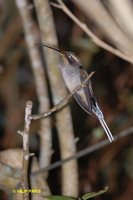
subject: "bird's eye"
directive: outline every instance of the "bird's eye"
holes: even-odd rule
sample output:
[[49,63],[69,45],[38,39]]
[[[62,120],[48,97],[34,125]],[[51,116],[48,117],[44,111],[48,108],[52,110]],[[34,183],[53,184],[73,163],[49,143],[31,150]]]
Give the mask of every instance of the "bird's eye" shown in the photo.
[[69,54],[68,57],[71,58],[73,57]]

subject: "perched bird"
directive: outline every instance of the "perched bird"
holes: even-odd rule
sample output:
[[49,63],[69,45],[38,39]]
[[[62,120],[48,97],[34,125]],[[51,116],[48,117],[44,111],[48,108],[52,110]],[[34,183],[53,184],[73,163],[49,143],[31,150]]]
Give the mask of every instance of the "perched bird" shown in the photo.
[[[79,58],[75,53],[68,51],[67,52],[59,50],[58,48],[45,44],[40,44],[38,45],[43,46],[54,50],[58,52],[61,56],[61,72],[66,86],[71,93],[72,93],[74,89],[78,86],[85,80],[88,75],[84,68],[83,67]],[[103,113],[102,112],[99,107],[95,96],[92,88],[92,84],[90,80],[89,80],[88,84],[83,88],[78,91],[74,94],[74,97],[79,105],[81,106],[83,110],[89,114],[90,114],[94,113],[97,117],[101,124],[104,130],[107,135],[110,142],[114,141],[114,139],[104,119]]]

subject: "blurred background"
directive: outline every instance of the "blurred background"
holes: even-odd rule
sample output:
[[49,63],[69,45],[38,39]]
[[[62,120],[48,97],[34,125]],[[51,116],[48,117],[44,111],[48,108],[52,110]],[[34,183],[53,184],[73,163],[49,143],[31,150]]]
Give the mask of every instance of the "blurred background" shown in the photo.
[[[75,52],[80,58],[83,65],[88,72],[95,71],[95,73],[91,79],[97,100],[113,135],[118,135],[121,131],[126,130],[133,126],[133,67],[131,63],[120,58],[101,48],[92,41],[81,28],[74,23],[63,11],[50,5],[52,13],[59,46],[62,50]],[[11,1],[0,0],[0,147],[1,151],[14,148],[22,148],[22,140],[21,136],[17,134],[17,131],[23,129],[24,123],[24,118],[25,102],[30,99],[33,103],[33,114],[39,113],[39,104],[34,75],[27,45],[22,21],[16,1],[10,0]],[[115,142],[86,155],[78,160],[79,196],[90,191],[96,191],[108,185],[110,190],[104,195],[96,198],[98,199],[123,200],[129,200],[133,198],[133,136],[132,134],[119,139]],[[119,50],[133,60],[133,17],[133,1],[129,0],[127,1],[101,0],[93,1],[63,0],[65,4],[75,16],[87,25],[92,32],[102,40]],[[78,151],[94,144],[97,144],[107,138],[96,117],[88,115],[81,109],[73,98],[72,98],[69,104],[72,118],[72,122],[74,130],[74,135],[77,139],[76,148]],[[40,155],[40,138],[38,134],[40,124],[40,120],[32,122],[30,133],[30,151],[35,153],[38,159]],[[61,159],[59,144],[58,131],[56,127],[55,114],[51,115],[52,139],[52,147],[53,151],[51,161],[54,162]],[[61,167],[49,171],[48,182],[52,194],[61,194]],[[38,44],[42,42],[37,14],[37,10],[35,6],[35,1],[27,1],[29,11],[33,20],[36,38],[34,42]],[[42,48],[38,47],[33,44],[33,48],[38,49],[46,76],[50,107],[56,104],[53,100],[49,78],[48,68],[45,67],[47,63],[44,56]],[[6,199],[5,195],[1,189],[1,198]],[[57,3],[56,1],[48,1],[48,3],[52,2]],[[44,42],[49,43],[49,41]]]

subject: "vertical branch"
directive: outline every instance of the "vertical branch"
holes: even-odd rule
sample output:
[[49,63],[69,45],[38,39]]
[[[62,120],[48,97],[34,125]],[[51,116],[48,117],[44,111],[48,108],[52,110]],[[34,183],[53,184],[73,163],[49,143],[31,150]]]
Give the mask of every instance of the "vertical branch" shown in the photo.
[[[61,154],[61,158],[64,159],[76,153],[75,143],[73,141],[74,136],[72,123],[70,111],[69,107],[66,107],[58,113],[56,115],[56,122],[58,133],[60,145]],[[50,6],[48,0],[34,0],[35,5],[36,7],[38,19],[41,31],[42,42],[44,42],[52,45],[57,46],[57,40],[53,18]],[[56,56],[57,54],[48,49],[43,49],[44,51],[45,56],[48,69],[48,73],[50,81],[53,98],[53,101],[55,105],[65,96],[66,92],[63,81],[62,81],[60,72],[58,68],[59,62],[59,61]],[[63,166],[62,167],[62,192],[64,195],[71,196],[77,196],[78,194],[78,182],[77,161],[73,160]]]
[[[35,28],[34,23],[32,19],[30,9],[28,9],[28,5],[27,0],[16,0],[16,2],[22,21],[24,29],[25,37],[27,44],[32,65],[35,81],[37,94],[39,102],[39,112],[44,112],[44,111],[49,109],[49,102],[47,89],[44,71],[39,52],[38,49],[33,45],[35,44],[37,40]],[[39,133],[40,137],[40,153],[41,161],[42,159],[44,166],[41,162],[41,167],[43,166],[43,167],[48,165],[50,164],[51,156],[51,144],[52,146],[51,137],[51,130],[50,119],[48,118],[46,119],[42,119],[40,125],[40,129]]]
[[[31,101],[27,101],[26,103],[25,112],[25,120],[24,131],[22,132],[20,131],[19,133],[22,135],[23,139],[23,153],[22,170],[22,181],[21,179],[22,184],[22,188],[24,189],[28,189],[28,167],[30,154],[29,153],[29,132],[31,120],[29,117],[31,115],[32,109],[32,103]],[[23,196],[25,200],[26,200],[30,199],[28,197],[28,193],[27,195],[25,192]]]

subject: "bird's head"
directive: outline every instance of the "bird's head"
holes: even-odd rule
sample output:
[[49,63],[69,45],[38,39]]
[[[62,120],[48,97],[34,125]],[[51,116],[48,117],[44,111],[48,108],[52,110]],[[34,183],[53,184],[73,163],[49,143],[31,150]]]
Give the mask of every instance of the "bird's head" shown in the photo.
[[57,52],[61,55],[62,60],[62,64],[68,64],[74,67],[76,67],[81,66],[81,62],[78,56],[74,53],[70,51],[63,51],[55,47],[45,44],[38,44],[39,46],[43,46],[51,49]]
[[79,66],[81,66],[81,62],[78,56],[74,53],[70,51],[66,51],[68,52],[64,52],[64,56],[67,61],[70,65],[74,67]]

